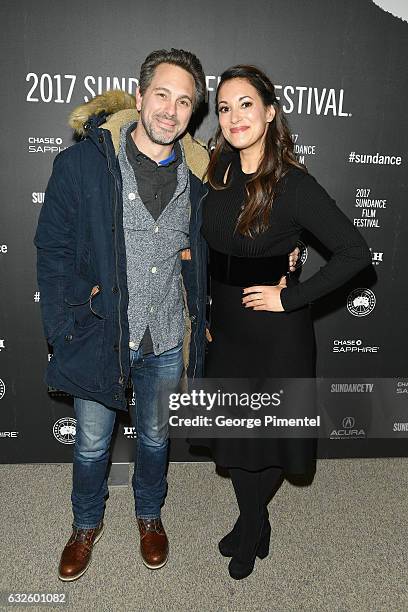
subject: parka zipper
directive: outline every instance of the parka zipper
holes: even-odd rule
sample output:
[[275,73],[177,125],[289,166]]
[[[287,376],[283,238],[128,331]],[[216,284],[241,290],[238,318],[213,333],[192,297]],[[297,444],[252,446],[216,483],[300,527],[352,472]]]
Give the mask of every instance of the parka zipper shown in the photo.
[[119,293],[118,304],[119,337],[118,350],[120,373],[119,384],[124,385],[125,378],[124,376],[122,362],[122,343],[123,333],[121,321],[121,309],[122,293],[119,281],[118,268],[118,254],[117,235],[118,233],[116,229],[118,204],[117,191],[117,179],[112,169],[105,140],[103,137],[103,143],[107,159],[108,169],[114,180],[114,195],[115,199],[114,204],[114,219],[115,229],[114,233],[115,257],[115,271],[116,281]]
[[[197,347],[196,332],[193,339],[195,350],[195,361],[193,375],[193,379],[195,378],[197,363]],[[208,194],[208,188],[204,195],[200,199],[196,211],[196,228],[198,225],[198,216],[202,202]],[[197,257],[196,276],[197,274],[197,288],[199,288],[200,282],[200,278],[199,269],[201,264],[200,261],[200,257]],[[197,289],[196,311],[199,312],[200,295],[198,294],[200,293]],[[198,235],[201,229],[199,229],[197,234],[197,238],[196,242],[198,245]]]

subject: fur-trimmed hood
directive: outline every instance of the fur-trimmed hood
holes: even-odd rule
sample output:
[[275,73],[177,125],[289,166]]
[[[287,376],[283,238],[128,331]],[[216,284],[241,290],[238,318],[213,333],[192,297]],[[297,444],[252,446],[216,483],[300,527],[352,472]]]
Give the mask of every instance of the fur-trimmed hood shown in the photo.
[[[120,131],[122,126],[132,121],[137,121],[139,117],[139,113],[136,109],[136,102],[135,97],[121,90],[110,90],[75,108],[70,115],[69,120],[69,124],[79,136],[86,136],[86,129],[84,126],[91,117],[102,114],[109,115],[105,122],[99,128],[107,130],[111,133],[112,140],[116,153],[119,151]],[[202,181],[207,168],[209,159],[207,151],[204,145],[193,139],[191,135],[186,133],[182,140],[187,163],[191,171]]]

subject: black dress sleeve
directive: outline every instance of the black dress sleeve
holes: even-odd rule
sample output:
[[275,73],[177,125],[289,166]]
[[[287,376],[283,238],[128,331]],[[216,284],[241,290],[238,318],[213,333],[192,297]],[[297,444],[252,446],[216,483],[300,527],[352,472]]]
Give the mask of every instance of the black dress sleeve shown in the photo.
[[307,174],[297,184],[294,222],[300,227],[309,231],[326,247],[333,253],[331,259],[309,279],[296,285],[282,289],[280,296],[284,310],[290,312],[316,300],[345,283],[362,269],[371,264],[371,255],[365,240],[348,218],[337,206],[335,202],[311,175]]

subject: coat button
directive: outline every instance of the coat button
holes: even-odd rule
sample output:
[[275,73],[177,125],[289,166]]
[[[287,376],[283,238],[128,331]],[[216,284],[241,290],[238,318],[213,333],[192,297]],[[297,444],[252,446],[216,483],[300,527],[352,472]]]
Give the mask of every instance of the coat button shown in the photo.
[[112,287],[112,291],[114,294],[118,293],[118,288],[116,285]]
[[114,345],[113,347],[114,351],[118,352],[119,350],[119,345]]
[[154,273],[158,272],[157,271],[157,266],[156,268],[155,266],[151,268],[151,272]]
[[113,398],[115,402],[116,401],[119,401],[120,399],[120,398],[119,394],[114,394]]
[[83,125],[83,129],[86,131],[89,130],[89,129],[91,125],[89,122],[85,122]]
[[68,334],[64,336],[66,337],[64,338],[66,342],[68,342],[72,341],[73,337],[73,335],[72,334]]
[[136,194],[132,192],[128,194],[128,199],[132,201],[135,200],[136,196]]

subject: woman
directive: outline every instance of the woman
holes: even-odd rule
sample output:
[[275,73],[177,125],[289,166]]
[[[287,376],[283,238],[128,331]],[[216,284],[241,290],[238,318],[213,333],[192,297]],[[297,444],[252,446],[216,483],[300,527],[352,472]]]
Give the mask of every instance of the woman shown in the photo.
[[[223,72],[216,94],[216,111],[220,121],[208,170],[209,192],[204,203],[202,232],[210,247],[211,307],[211,341],[206,366],[206,376],[212,378],[311,378],[315,376],[315,340],[309,304],[338,287],[371,262],[369,250],[363,238],[326,192],[296,159],[289,130],[272,84],[266,75],[254,66],[238,65]],[[209,447],[216,463],[229,469],[240,513],[233,530],[219,542],[221,554],[232,557],[228,573],[237,580],[252,573],[256,556],[263,558],[268,555],[270,532],[267,505],[287,474],[302,474],[313,472],[315,459],[315,439],[244,439],[232,438],[199,441]],[[293,249],[303,228],[312,232],[333,254],[329,262],[302,284],[288,273],[288,255]]]

